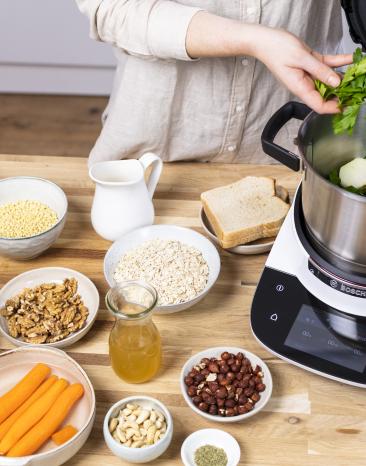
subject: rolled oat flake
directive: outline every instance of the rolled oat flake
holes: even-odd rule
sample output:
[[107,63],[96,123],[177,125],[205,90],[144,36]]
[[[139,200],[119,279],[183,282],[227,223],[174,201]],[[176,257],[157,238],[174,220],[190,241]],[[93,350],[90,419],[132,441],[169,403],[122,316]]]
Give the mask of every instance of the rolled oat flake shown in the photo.
[[226,466],[228,461],[226,453],[223,448],[218,448],[214,446],[210,445],[205,445],[200,447],[195,451],[194,458],[196,466]]

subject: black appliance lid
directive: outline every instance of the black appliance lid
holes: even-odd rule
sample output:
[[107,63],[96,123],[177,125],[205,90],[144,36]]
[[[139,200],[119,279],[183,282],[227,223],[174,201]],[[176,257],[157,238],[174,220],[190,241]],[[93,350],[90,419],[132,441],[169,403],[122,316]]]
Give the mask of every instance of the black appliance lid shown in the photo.
[[341,4],[345,12],[348,24],[351,37],[353,41],[357,44],[361,44],[363,51],[366,51],[366,0],[341,0]]

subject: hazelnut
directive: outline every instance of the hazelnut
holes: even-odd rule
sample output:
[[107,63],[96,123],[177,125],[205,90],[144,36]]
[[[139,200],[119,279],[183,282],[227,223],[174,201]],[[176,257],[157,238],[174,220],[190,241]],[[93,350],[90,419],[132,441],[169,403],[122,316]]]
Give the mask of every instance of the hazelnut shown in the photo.
[[237,353],[236,358],[241,361],[242,360],[244,359],[244,354],[242,352],[238,352],[240,353]]
[[219,385],[224,386],[224,387],[228,385],[229,383],[229,381],[225,378],[223,378],[219,383]]
[[225,416],[230,417],[235,416],[235,410],[232,408],[228,408],[227,410],[226,408],[225,415]]
[[238,399],[239,406],[240,405],[244,405],[246,402],[247,404],[248,398],[243,394],[241,394]]
[[197,395],[192,398],[192,402],[196,405],[197,405],[202,402],[202,397],[198,395]]
[[215,393],[216,398],[218,398],[223,399],[227,397],[227,391],[225,387],[220,387]]
[[225,402],[225,407],[228,408],[232,408],[236,405],[235,400],[231,399],[227,399]]
[[257,375],[254,379],[255,383],[258,384],[262,383],[262,378],[258,376]]
[[221,365],[220,369],[220,373],[224,374],[228,373],[230,369],[228,365],[226,363],[222,365]]
[[265,384],[261,383],[257,385],[256,388],[257,392],[263,392],[265,390],[266,386]]
[[246,405],[239,405],[237,409],[237,411],[239,415],[247,413],[248,411],[245,406]]
[[241,365],[239,364],[234,363],[233,365],[232,363],[231,367],[230,365],[232,372],[237,373],[240,371],[241,367]]
[[208,382],[208,388],[213,395],[219,387],[219,384],[216,382]]
[[194,397],[197,393],[197,388],[195,386],[191,385],[188,388],[187,392],[190,397]]
[[201,361],[201,363],[206,365],[206,367],[209,363],[211,361],[207,358],[203,358]]
[[253,373],[257,375],[258,373],[262,372],[262,370],[261,366],[257,365],[256,366],[253,372]]
[[226,377],[227,380],[232,381],[236,378],[236,377],[234,373],[235,372],[227,372]]
[[188,376],[187,375],[184,379],[185,384],[189,387],[189,386],[193,385],[193,383],[194,381],[192,377]]
[[230,359],[227,360],[227,364],[230,366],[234,364],[235,364],[235,360],[233,356],[234,355],[231,355]]
[[244,375],[242,380],[244,381],[242,382],[249,382],[250,378],[251,380],[252,375],[250,374],[245,374],[247,375]]
[[228,352],[223,352],[221,355],[221,359],[223,360],[227,360],[231,357],[230,356]]
[[218,364],[215,362],[210,362],[208,366],[208,370],[213,373],[218,373],[220,372]]
[[213,415],[217,415],[218,413],[218,409],[216,405],[212,404],[209,407],[209,411],[208,409],[209,414]]
[[194,376],[194,382],[199,384],[205,380],[205,376],[203,374],[199,373]]
[[243,379],[244,375],[242,372],[239,372],[235,374],[236,376],[236,380],[237,380],[239,381]]
[[203,401],[206,402],[208,402],[206,401],[210,398],[211,394],[210,396],[207,392],[203,391],[201,395]]
[[235,380],[232,382],[232,386],[235,388],[237,388],[239,385],[240,381],[239,380]]
[[237,389],[236,387],[235,394],[239,396],[243,393],[243,391],[244,389],[240,387],[238,387]]
[[194,369],[192,369],[188,374],[188,376],[194,378],[194,376],[199,372]]
[[254,388],[249,387],[251,388],[246,388],[244,391],[244,395],[248,397],[250,397],[254,392]]
[[201,402],[200,404],[199,402],[198,409],[199,409],[204,412],[207,412],[209,407],[207,403],[203,402]]
[[210,396],[206,399],[208,400],[204,400],[210,405],[216,405],[216,398],[214,396]]
[[210,373],[210,371],[206,368],[205,368],[201,370],[201,374],[205,377],[207,377]]
[[249,381],[249,387],[254,387],[256,386],[256,382],[255,382],[254,378],[251,378]]
[[255,392],[254,392],[252,396],[251,397],[251,398],[253,401],[255,403],[259,401],[261,397],[260,397],[259,393]]
[[235,399],[235,394],[234,390],[232,390],[228,392],[227,399],[232,400],[230,399]]
[[225,399],[223,399],[217,398],[217,404],[218,408],[223,408],[225,404]]
[[254,406],[253,405],[252,403],[248,402],[243,406],[247,409],[248,412],[252,410]]

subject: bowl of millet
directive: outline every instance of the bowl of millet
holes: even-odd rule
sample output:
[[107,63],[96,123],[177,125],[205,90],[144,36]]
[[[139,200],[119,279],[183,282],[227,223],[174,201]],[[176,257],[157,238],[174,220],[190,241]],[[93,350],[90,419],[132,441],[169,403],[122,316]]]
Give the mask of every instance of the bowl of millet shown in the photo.
[[67,198],[63,190],[53,182],[41,178],[20,176],[0,180],[0,254],[18,260],[26,260],[34,258],[44,252],[56,241],[64,227],[68,205]]

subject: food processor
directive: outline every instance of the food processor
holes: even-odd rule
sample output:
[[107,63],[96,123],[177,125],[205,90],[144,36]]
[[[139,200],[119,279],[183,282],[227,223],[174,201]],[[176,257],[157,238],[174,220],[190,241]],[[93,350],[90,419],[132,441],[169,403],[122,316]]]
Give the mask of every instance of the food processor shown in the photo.
[[[304,369],[341,382],[366,388],[366,197],[345,190],[329,181],[328,176],[333,169],[357,157],[366,155],[364,139],[359,133],[335,135],[332,126],[332,115],[318,115],[300,102],[289,102],[276,112],[268,122],[262,133],[262,144],[264,152],[294,170],[303,172],[302,180],[297,190],[291,207],[269,255],[253,299],[251,311],[251,325],[254,336],[268,350],[277,356]],[[345,10],[352,38],[356,43],[366,44],[366,2],[343,0],[342,5]],[[296,141],[299,151],[298,155],[276,144],[275,137],[283,126],[293,118],[303,120]]]

